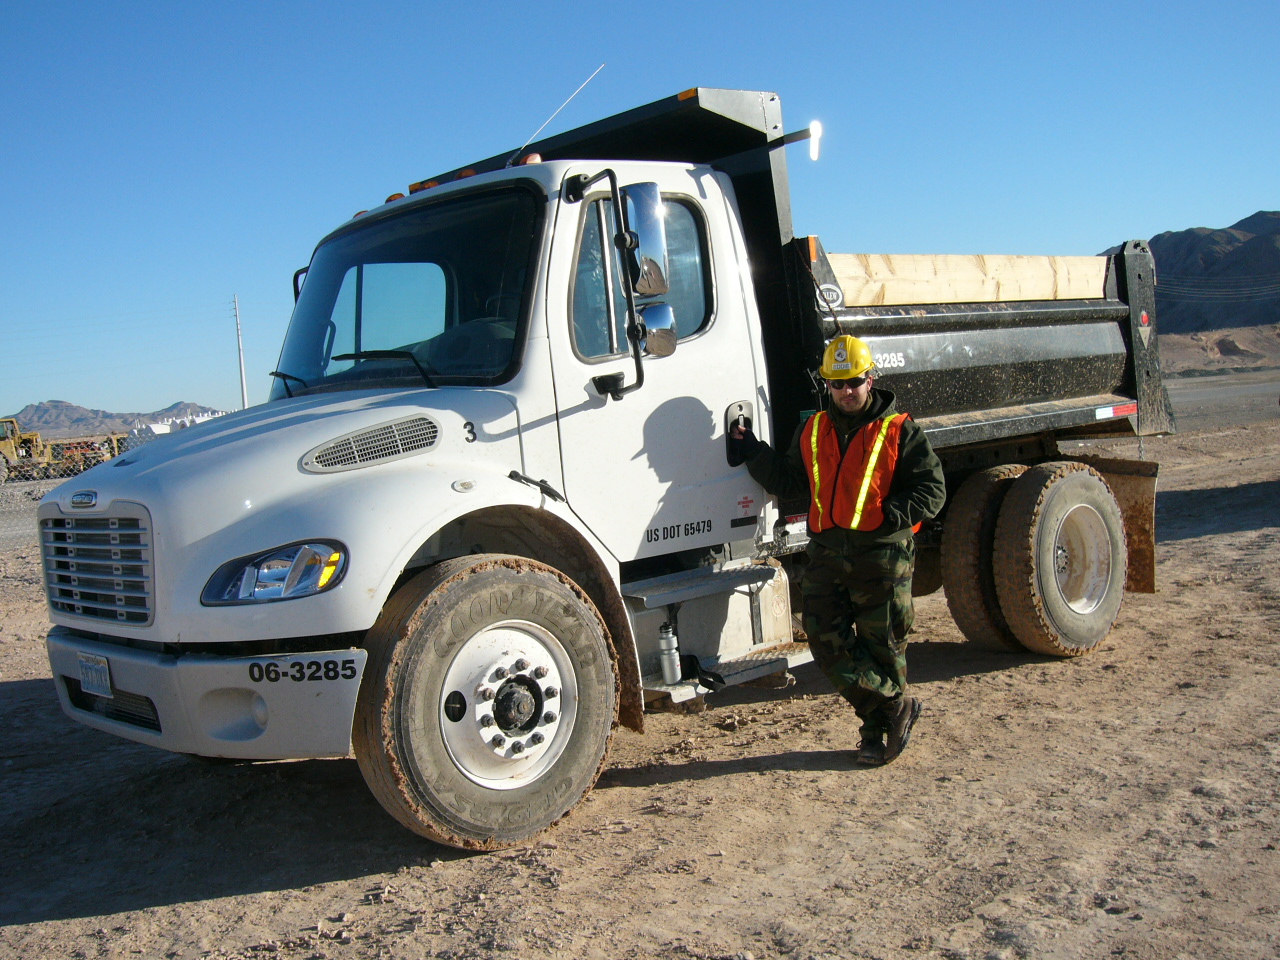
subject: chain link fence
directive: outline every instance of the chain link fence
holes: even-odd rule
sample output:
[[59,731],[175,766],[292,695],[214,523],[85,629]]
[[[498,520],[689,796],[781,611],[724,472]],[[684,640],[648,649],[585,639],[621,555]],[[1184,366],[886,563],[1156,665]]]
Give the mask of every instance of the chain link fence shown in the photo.
[[18,546],[39,545],[36,516],[38,505],[43,496],[63,482],[98,464],[105,462],[152,438],[117,434],[83,438],[42,440],[37,433],[14,434],[11,428],[0,436],[0,550],[11,550]]
[[34,481],[7,481],[0,485],[0,551],[10,551],[22,547],[33,547],[38,545],[37,510],[42,497],[60,484],[64,478],[51,478]]

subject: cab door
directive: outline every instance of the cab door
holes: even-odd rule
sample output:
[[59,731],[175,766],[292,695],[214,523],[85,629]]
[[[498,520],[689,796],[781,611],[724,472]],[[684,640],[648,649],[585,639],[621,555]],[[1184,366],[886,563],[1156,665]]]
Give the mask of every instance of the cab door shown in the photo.
[[[576,203],[560,203],[550,270],[548,329],[553,358],[565,495],[572,509],[620,562],[756,537],[765,495],[742,466],[727,465],[724,417],[729,408],[758,401],[756,358],[722,194],[709,171],[646,167],[643,177],[620,175],[622,183],[656,179],[663,194],[668,239],[670,292],[660,300],[672,306],[680,340],[672,356],[644,358],[644,386],[616,401],[609,398],[596,379],[620,373],[628,385],[637,375],[625,332],[627,316],[614,237],[613,205],[606,188]],[[596,174],[603,165],[583,166],[570,172]]]

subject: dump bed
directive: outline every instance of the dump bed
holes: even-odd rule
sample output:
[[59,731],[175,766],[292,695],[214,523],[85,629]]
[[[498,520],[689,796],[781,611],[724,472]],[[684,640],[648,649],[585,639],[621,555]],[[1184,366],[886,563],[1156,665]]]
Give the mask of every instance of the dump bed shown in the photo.
[[[880,384],[897,392],[901,406],[924,425],[936,447],[952,447],[1038,434],[1160,433],[1172,430],[1172,416],[1160,378],[1154,307],[1154,263],[1144,243],[1133,241],[1113,257],[902,257],[878,255],[826,256],[816,238],[793,236],[785,152],[786,135],[777,94],[701,87],[527,145],[545,159],[664,160],[706,164],[726,174],[733,184],[751,268],[766,355],[775,438],[787,439],[805,411],[821,400],[812,377],[825,339],[850,332],[868,341],[883,359]],[[483,172],[507,166],[520,151],[512,150],[468,166],[469,171]],[[459,169],[436,176],[443,182],[467,171]]]
[[1154,333],[1154,263],[1145,244],[1133,240],[1112,257],[826,255],[815,237],[794,244],[817,291],[805,329],[810,351],[837,334],[854,334],[868,343],[878,364],[878,384],[894,391],[900,403],[927,431],[935,447],[942,448],[1053,432],[1057,436],[1146,435],[1172,431],[1172,418],[1160,376],[1158,346]]

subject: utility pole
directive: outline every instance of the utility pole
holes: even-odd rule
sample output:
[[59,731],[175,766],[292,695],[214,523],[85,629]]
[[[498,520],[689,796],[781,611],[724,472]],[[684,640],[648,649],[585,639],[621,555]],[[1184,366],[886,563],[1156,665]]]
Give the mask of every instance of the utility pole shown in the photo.
[[241,387],[242,403],[242,409],[246,409],[248,405],[247,400],[247,384],[245,372],[244,359],[241,331],[241,325],[238,304],[238,296],[233,294],[233,308],[235,317]]

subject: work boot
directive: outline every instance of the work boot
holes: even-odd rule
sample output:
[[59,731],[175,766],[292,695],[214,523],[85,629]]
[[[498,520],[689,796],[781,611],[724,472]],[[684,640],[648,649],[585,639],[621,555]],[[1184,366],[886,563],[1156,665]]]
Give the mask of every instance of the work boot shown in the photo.
[[884,762],[888,763],[901,754],[908,746],[912,729],[922,711],[922,703],[917,698],[905,696],[887,709],[889,728],[884,753]]
[[873,735],[864,735],[859,745],[855,758],[856,763],[867,766],[879,766],[885,762],[885,745],[881,734],[877,733]]

